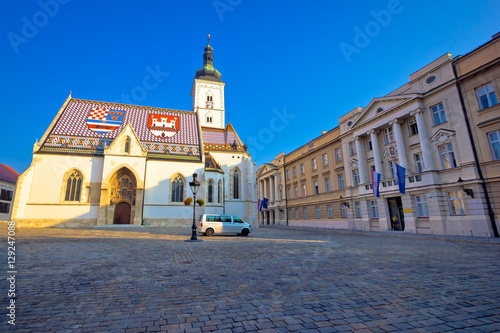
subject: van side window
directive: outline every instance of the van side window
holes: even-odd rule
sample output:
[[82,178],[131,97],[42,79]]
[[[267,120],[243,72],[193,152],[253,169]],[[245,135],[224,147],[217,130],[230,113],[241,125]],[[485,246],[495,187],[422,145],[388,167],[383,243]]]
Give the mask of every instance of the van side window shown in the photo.
[[215,217],[213,216],[206,216],[206,221],[209,222],[213,222],[215,221]]
[[214,216],[213,218],[214,220],[212,221],[218,222],[222,222],[222,220],[220,216]]
[[222,216],[221,219],[222,217],[222,222],[231,222],[231,216]]
[[238,217],[235,217],[234,215],[233,220],[235,223],[242,223],[244,222]]

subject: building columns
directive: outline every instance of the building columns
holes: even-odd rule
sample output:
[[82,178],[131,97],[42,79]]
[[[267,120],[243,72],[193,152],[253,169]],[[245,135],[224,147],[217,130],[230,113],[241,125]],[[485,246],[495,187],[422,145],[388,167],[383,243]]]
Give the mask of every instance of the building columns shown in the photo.
[[367,182],[366,175],[366,159],[365,152],[361,144],[359,135],[355,137],[355,141],[358,159],[359,171],[360,180],[360,184],[364,184]]
[[417,125],[420,144],[423,158],[424,162],[424,170],[433,170],[434,168],[431,150],[424,118],[423,113],[423,109],[419,106],[413,113],[415,117]]
[[401,129],[400,120],[396,118],[390,123],[391,125],[392,123],[395,136],[398,152],[399,163],[398,164],[406,169],[408,169],[407,157],[406,156],[406,149],[404,143]]
[[366,134],[369,134],[371,139],[373,151],[374,160],[375,164],[375,171],[380,174],[382,174],[382,168],[380,151],[377,132],[375,130],[371,130]]

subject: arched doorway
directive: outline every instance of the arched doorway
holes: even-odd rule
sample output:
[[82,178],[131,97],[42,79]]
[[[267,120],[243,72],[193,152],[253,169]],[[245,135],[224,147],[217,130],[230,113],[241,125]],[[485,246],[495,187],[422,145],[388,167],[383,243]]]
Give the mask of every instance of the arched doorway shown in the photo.
[[121,202],[116,205],[114,212],[113,224],[130,224],[131,210],[131,205],[126,202]]
[[121,168],[110,181],[110,206],[115,209],[111,211],[113,218],[113,224],[131,224],[131,218],[135,216],[137,188],[137,183],[134,175],[128,168]]

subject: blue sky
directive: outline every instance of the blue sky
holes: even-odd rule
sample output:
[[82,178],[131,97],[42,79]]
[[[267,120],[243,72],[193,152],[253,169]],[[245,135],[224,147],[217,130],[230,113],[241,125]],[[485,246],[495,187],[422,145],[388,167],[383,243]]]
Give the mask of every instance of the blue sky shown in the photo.
[[[195,71],[202,66],[202,55],[208,28],[211,34],[216,66],[226,84],[226,111],[230,113],[230,120],[242,139],[246,139],[258,165],[269,161],[282,151],[289,152],[337,125],[340,116],[358,106],[366,106],[372,98],[384,95],[407,82],[410,74],[448,51],[454,55],[463,54],[489,40],[492,35],[500,31],[500,2],[496,0],[472,1],[443,0],[337,1],[286,1],[234,0],[148,1],[43,0],[1,2],[0,33],[2,116],[0,162],[11,166],[21,173],[30,165],[34,141],[41,138],[71,90],[75,98],[109,101],[126,101],[140,105],[191,110],[190,92]],[[153,70],[157,78],[155,88],[141,90],[143,80]],[[360,30],[367,35],[364,39],[358,36]]]

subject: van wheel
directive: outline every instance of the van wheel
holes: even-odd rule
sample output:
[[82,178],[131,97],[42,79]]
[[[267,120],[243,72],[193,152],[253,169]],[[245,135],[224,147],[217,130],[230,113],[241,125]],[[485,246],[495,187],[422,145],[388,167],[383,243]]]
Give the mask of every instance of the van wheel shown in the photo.
[[214,233],[213,229],[207,229],[205,232],[206,236],[212,236]]
[[241,233],[242,236],[248,236],[249,232],[249,230],[247,229],[243,229]]

